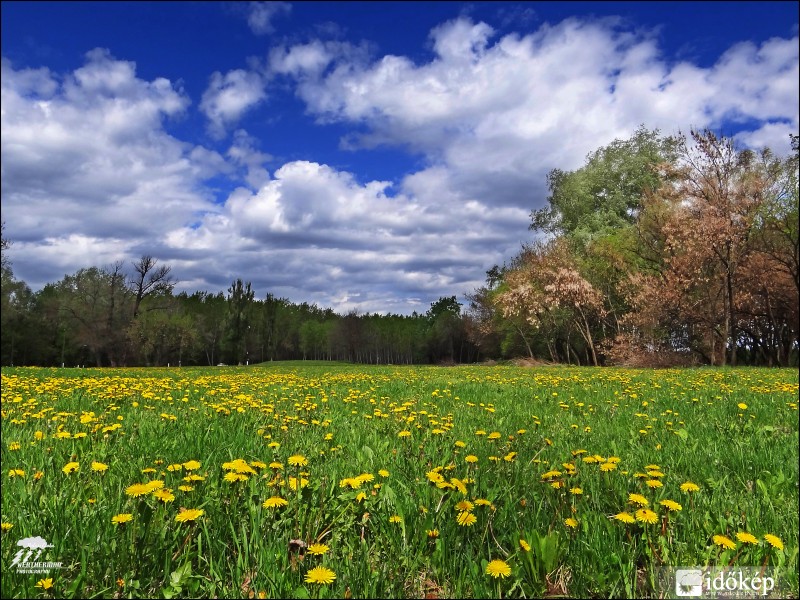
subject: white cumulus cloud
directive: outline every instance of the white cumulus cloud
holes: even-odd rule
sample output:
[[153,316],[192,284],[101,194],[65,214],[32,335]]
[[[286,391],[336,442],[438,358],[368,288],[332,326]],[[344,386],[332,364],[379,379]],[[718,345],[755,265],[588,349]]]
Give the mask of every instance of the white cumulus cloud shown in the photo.
[[34,289],[46,282],[55,281],[81,267],[101,266],[151,251],[161,234],[216,209],[212,194],[202,186],[202,180],[230,167],[218,153],[177,140],[164,131],[164,120],[182,115],[189,105],[189,99],[165,78],[144,81],[136,76],[134,63],[115,59],[106,49],[97,49],[87,53],[84,66],[62,77],[45,70],[15,69],[10,60],[2,60],[2,136],[0,144],[2,163],[3,215],[8,234],[14,241],[14,266]]
[[275,17],[285,14],[288,14],[291,10],[291,4],[286,2],[278,1],[261,1],[259,2],[250,2],[247,9],[247,22],[253,32],[258,35],[262,35],[272,33],[275,29],[272,22]]
[[[741,140],[767,140],[786,151],[789,141],[766,134],[782,134],[798,125],[798,39],[771,39],[760,45],[747,42],[730,48],[715,65],[705,69],[685,62],[672,63],[662,56],[653,32],[625,30],[617,19],[588,21],[573,18],[554,25],[546,24],[526,35],[511,33],[498,38],[490,26],[462,17],[436,27],[431,33],[435,57],[421,65],[404,56],[384,55],[367,64],[339,60],[335,69],[301,68],[299,61],[281,71],[298,77],[298,92],[312,112],[323,119],[368,126],[366,132],[346,138],[348,147],[369,147],[380,144],[410,148],[425,155],[431,168],[446,168],[449,184],[466,195],[494,205],[541,206],[544,177],[549,168],[578,168],[588,152],[619,137],[629,137],[640,123],[669,134],[688,127],[718,127],[727,119],[763,121],[759,135],[740,135]],[[283,50],[286,59],[296,51],[313,43]],[[337,59],[327,53],[326,62]]]
[[254,72],[241,69],[236,69],[224,74],[215,71],[211,76],[208,87],[204,93],[200,105],[200,109],[209,120],[209,133],[216,138],[221,138],[225,136],[227,127],[237,122],[245,112],[258,104],[266,98],[265,83],[260,75]]

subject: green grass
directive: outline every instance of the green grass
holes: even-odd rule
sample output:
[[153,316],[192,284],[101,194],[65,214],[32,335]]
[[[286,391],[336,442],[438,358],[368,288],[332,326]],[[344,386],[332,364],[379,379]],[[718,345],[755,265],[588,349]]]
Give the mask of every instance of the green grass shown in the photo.
[[[738,369],[649,370],[489,367],[373,367],[296,361],[247,367],[103,370],[15,368],[2,370],[2,597],[345,597],[363,598],[446,597],[540,597],[546,593],[596,597],[657,597],[668,591],[657,578],[660,568],[688,566],[765,566],[773,569],[783,595],[798,596],[798,372],[794,370]],[[23,538],[38,536],[53,544],[39,560],[63,561],[63,568],[43,574],[18,573],[11,565]],[[640,508],[629,501],[631,492],[645,496],[657,522],[626,524],[612,517]],[[175,499],[164,503],[151,492],[135,498],[125,492],[132,484],[161,481]],[[306,583],[308,570],[321,565],[336,573],[331,584]],[[247,480],[231,481],[224,465],[239,458],[248,462]],[[485,569],[494,558],[506,561],[509,576],[492,578]],[[182,508],[205,511],[197,520],[175,521]],[[265,508],[263,502],[274,495],[288,500],[285,507]],[[330,548],[319,556],[302,550],[315,542]],[[735,536],[743,531],[755,535],[759,544],[745,544]],[[668,513],[661,500],[677,501],[682,510]],[[713,540],[722,534],[736,545],[728,550]],[[769,545],[763,535],[778,536],[784,550]],[[132,514],[130,523],[111,524],[117,514]],[[459,524],[461,512],[474,514],[474,524]],[[52,578],[53,589],[34,587],[43,578]],[[290,466],[291,456],[303,456],[307,465]],[[92,471],[93,460],[108,465],[106,472]],[[68,475],[62,469],[73,460],[80,468]],[[697,492],[681,491],[684,482],[697,484]],[[199,469],[186,470],[186,461],[200,461]],[[183,481],[191,473],[201,475],[202,481]],[[647,475],[654,464],[662,474]]]

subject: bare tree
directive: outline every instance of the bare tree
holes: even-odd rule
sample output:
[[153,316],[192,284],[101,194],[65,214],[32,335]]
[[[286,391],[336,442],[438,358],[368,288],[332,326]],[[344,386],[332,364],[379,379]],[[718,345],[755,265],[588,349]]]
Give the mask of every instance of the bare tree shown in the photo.
[[137,318],[142,301],[146,296],[164,293],[171,293],[174,287],[174,281],[171,276],[171,266],[157,266],[158,261],[149,255],[143,255],[138,262],[132,263],[136,274],[129,281],[129,288],[135,295],[133,318]]
[[12,243],[10,239],[5,236],[5,229],[6,225],[3,221],[0,227],[2,234],[0,234],[1,243],[1,247],[0,258],[3,270],[10,268],[11,264],[7,253]]

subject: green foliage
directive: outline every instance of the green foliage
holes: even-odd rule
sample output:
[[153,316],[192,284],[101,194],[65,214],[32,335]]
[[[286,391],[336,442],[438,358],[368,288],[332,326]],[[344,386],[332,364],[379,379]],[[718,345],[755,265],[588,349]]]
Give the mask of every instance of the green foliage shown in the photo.
[[547,207],[531,212],[533,230],[567,235],[583,247],[597,237],[631,226],[639,213],[644,195],[659,188],[662,182],[658,167],[663,163],[672,163],[676,157],[676,139],[669,137],[662,137],[658,131],[649,131],[642,125],[629,140],[618,140],[589,154],[583,167],[571,172],[555,169],[548,174],[549,195]]

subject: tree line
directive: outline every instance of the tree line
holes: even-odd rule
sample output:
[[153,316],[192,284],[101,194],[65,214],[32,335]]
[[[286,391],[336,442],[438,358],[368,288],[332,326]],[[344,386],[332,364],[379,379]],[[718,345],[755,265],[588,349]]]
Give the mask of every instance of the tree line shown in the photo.
[[759,152],[738,148],[732,140],[706,130],[668,136],[641,126],[630,139],[618,140],[589,154],[583,166],[573,171],[551,170],[546,207],[532,211],[530,228],[536,236],[506,263],[486,271],[486,284],[465,295],[466,311],[455,296],[441,296],[426,312],[409,315],[341,313],[309,303],[297,304],[269,293],[258,299],[250,283],[237,277],[225,293],[176,293],[171,267],[146,254],[134,263],[82,269],[36,292],[14,277],[3,223],[0,359],[3,365],[96,366],[246,364],[289,359],[335,360],[379,364],[456,363],[525,356],[538,361],[587,365],[620,364],[632,366],[713,365],[798,365],[799,336],[798,135],[791,135],[792,154],[782,159],[767,148]]
[[78,366],[138,366],[246,364],[278,360],[303,359],[392,364],[476,362],[482,358],[477,347],[468,340],[461,316],[461,305],[454,296],[439,298],[426,313],[409,316],[349,313],[342,315],[306,302],[298,304],[270,293],[258,300],[251,284],[237,277],[225,293],[174,293],[175,282],[170,268],[147,254],[127,267],[121,261],[109,267],[84,268],[34,293],[24,282],[15,280],[6,252],[11,242],[3,236],[1,357],[3,365]]

